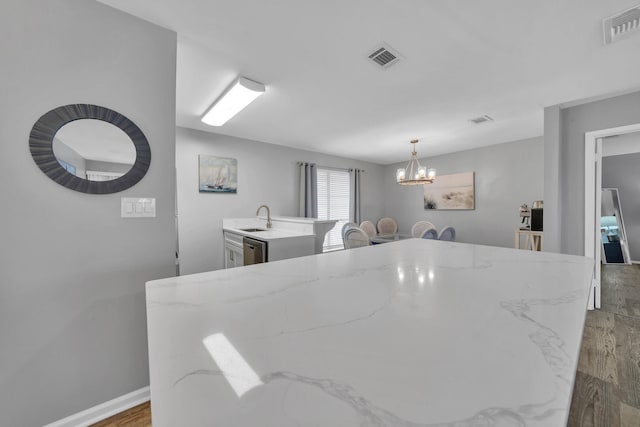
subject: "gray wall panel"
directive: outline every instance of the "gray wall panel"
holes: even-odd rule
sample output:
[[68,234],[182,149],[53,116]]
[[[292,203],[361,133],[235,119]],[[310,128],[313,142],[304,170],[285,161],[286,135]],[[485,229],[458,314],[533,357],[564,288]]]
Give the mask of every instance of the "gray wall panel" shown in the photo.
[[[0,249],[0,426],[37,426],[47,424],[148,385],[148,368],[144,292],[145,281],[174,274],[175,61],[176,57],[176,34],[93,1],[73,0],[5,0],[0,18],[2,65],[0,84],[0,144],[0,193],[4,198],[0,215],[3,227]],[[115,110],[133,120],[147,136],[153,156],[148,174],[135,186],[123,192],[109,195],[91,195],[68,190],[49,179],[37,166],[29,153],[28,140],[31,128],[41,115],[56,107],[78,102],[92,103]],[[156,197],[157,218],[136,220],[120,218],[120,197]]]
[[624,126],[640,123],[640,92],[632,93],[563,109],[561,115],[562,131],[560,173],[560,182],[562,198],[560,211],[561,235],[561,253],[584,255],[584,194],[585,190],[584,175],[585,147],[585,132]]

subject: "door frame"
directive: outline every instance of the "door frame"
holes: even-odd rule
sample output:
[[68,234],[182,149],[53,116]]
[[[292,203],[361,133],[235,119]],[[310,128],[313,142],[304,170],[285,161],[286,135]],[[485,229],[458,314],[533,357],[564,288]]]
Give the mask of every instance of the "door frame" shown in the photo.
[[602,164],[602,139],[609,136],[640,132],[640,123],[637,124],[598,130],[585,133],[585,176],[584,235],[584,255],[595,260],[592,290],[589,301],[589,309],[601,308],[601,290],[600,286],[601,274],[601,247],[599,219],[601,215]]

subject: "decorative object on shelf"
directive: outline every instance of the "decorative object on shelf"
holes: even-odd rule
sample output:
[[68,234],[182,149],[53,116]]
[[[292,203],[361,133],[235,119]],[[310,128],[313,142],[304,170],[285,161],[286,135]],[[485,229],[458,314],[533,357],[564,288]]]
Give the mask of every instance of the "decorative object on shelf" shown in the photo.
[[521,225],[520,229],[525,230],[530,230],[530,223],[531,211],[527,204],[524,204],[520,206],[519,211],[519,215],[521,219],[522,227]]
[[199,155],[199,192],[204,193],[237,193],[237,159],[220,157],[207,155]]
[[410,159],[406,167],[397,169],[396,178],[398,184],[403,185],[414,185],[429,184],[433,183],[436,177],[436,170],[432,168],[428,168],[425,166],[421,166],[417,158],[417,153],[414,145],[418,143],[418,139],[410,141],[413,146],[413,151]]
[[256,82],[240,76],[233,82],[205,113],[201,120],[204,123],[211,126],[222,126],[230,119],[245,108],[249,104],[265,92],[266,88],[262,83]]
[[466,173],[452,174],[439,176],[437,182],[429,186],[424,186],[424,210],[471,210],[475,209],[474,172],[468,172]]

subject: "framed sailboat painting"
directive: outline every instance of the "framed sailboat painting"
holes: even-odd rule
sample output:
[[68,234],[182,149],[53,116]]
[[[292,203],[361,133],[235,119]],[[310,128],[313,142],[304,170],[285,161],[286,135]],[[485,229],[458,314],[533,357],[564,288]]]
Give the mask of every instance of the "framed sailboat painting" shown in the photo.
[[199,155],[199,193],[237,193],[237,159],[220,157],[208,155]]

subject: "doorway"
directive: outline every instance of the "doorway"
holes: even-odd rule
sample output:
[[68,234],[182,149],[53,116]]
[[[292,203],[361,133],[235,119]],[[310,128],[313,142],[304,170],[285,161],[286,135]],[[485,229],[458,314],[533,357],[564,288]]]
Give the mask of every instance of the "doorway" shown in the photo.
[[585,202],[584,255],[595,260],[592,291],[589,302],[589,309],[601,308],[601,276],[602,244],[600,226],[602,195],[602,174],[603,138],[640,132],[640,122],[638,124],[594,131],[585,133]]

